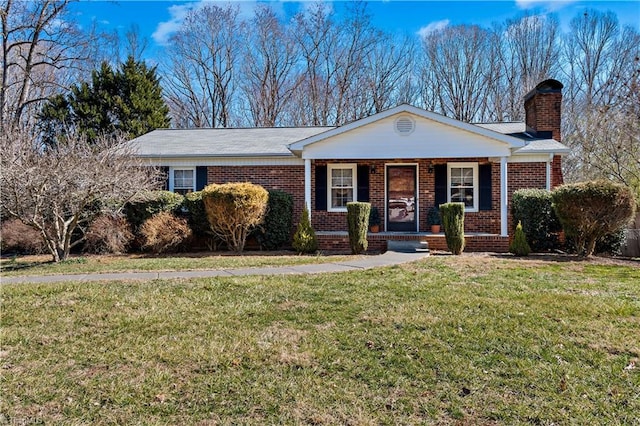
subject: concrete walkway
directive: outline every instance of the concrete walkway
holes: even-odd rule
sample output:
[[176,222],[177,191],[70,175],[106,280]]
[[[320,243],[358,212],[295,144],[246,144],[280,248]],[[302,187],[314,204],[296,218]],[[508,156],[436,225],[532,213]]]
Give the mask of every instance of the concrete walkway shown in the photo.
[[396,265],[421,259],[430,254],[425,252],[419,252],[409,253],[388,251],[380,255],[368,256],[350,261],[277,267],[263,267],[232,269],[208,270],[180,271],[132,272],[53,275],[0,277],[0,284],[29,283],[52,283],[66,281],[85,281],[83,282],[110,280],[140,280],[220,277],[257,275],[292,275],[297,274],[301,275],[353,271]]

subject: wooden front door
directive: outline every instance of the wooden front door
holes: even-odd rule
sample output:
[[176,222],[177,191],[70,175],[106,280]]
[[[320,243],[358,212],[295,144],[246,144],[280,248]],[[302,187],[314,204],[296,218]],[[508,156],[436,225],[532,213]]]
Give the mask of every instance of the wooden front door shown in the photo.
[[418,215],[417,205],[417,167],[412,165],[387,166],[387,231],[394,232],[416,232]]

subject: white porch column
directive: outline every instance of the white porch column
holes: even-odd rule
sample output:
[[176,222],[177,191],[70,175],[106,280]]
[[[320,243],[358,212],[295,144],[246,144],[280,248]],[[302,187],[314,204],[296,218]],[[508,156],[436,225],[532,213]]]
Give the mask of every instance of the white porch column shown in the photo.
[[547,160],[546,165],[546,188],[549,192],[551,189],[551,176],[552,168],[553,154],[550,154],[550,158]]
[[311,159],[304,159],[304,166],[305,167],[304,174],[305,172],[304,179],[304,188],[305,204],[307,208],[309,214],[309,218],[311,218]]
[[508,236],[508,187],[507,164],[507,157],[501,157],[500,162],[500,214],[501,232],[501,236]]

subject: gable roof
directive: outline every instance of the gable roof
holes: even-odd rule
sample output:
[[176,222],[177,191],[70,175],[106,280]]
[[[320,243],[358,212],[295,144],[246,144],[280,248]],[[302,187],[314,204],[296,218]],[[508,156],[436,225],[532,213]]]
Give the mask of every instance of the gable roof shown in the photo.
[[291,143],[323,132],[334,127],[292,127],[288,128],[218,128],[196,129],[158,129],[127,142],[141,157],[267,157],[278,156],[293,157],[292,152],[286,147]]
[[523,142],[517,138],[498,132],[454,119],[407,104],[402,104],[396,107],[350,123],[337,127],[290,144],[289,149],[299,155],[307,146],[371,124],[399,114],[406,113],[457,129],[488,138],[505,144],[512,148],[519,148],[524,146]]

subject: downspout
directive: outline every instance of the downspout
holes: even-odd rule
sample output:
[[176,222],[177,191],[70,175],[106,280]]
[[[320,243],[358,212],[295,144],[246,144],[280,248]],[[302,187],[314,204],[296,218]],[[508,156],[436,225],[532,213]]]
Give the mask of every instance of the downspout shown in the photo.
[[554,157],[554,153],[549,153],[549,158],[546,163],[546,187],[547,191],[551,191],[551,180],[552,166],[552,162]]

